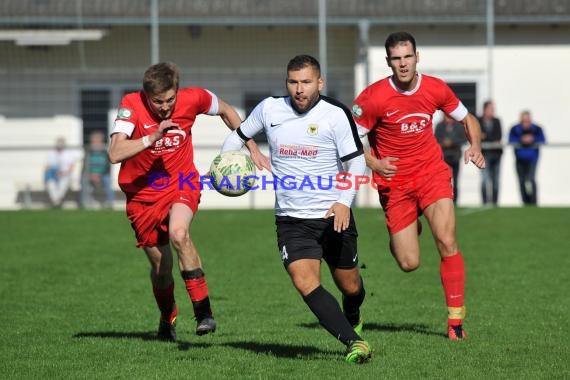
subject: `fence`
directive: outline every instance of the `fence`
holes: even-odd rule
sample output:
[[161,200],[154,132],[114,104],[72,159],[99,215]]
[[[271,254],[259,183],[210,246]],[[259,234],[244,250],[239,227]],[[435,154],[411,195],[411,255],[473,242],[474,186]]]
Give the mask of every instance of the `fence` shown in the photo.
[[[0,187],[0,209],[49,208],[43,184],[43,171],[47,154],[51,147],[12,146],[0,148],[0,161],[4,178]],[[537,172],[538,194],[538,206],[570,206],[570,176],[564,163],[570,162],[570,144],[548,144],[541,147],[541,155]],[[274,193],[270,186],[250,192],[238,198],[224,197],[206,186],[202,192],[201,208],[223,209],[228,208],[247,208],[256,209],[273,207]],[[500,180],[499,206],[516,207],[522,204],[519,192],[512,146],[505,146],[502,160]],[[481,184],[480,171],[471,164],[461,166],[458,185],[460,192],[458,207],[477,207],[481,205],[480,188]],[[211,161],[219,151],[220,143],[206,145],[198,143],[195,147],[197,168],[201,174],[207,172]],[[70,192],[66,198],[64,208],[77,208],[79,199],[81,164],[80,158],[82,151],[81,146],[75,146],[74,150],[78,153],[78,163],[75,168]],[[371,185],[365,184],[359,190],[355,204],[360,207],[378,207],[378,195]],[[117,185],[118,164],[112,168],[113,183],[116,194],[115,209],[122,209],[124,205],[124,198]],[[258,176],[267,176],[267,183],[273,179],[269,173],[262,172]],[[267,153],[267,145],[260,148]]]

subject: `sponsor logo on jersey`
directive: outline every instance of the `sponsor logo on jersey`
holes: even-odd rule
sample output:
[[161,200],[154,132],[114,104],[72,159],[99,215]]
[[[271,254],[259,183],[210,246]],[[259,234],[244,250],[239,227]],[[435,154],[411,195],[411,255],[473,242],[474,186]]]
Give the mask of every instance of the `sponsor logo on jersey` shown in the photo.
[[353,115],[357,117],[361,117],[363,113],[363,111],[361,107],[357,104],[354,104],[351,110]]
[[395,110],[395,111],[388,112],[386,113],[386,117],[389,117],[397,113],[399,110]]
[[314,146],[303,145],[285,144],[280,144],[278,152],[279,158],[292,159],[315,159],[318,154],[318,147]]
[[282,124],[280,123],[271,123],[270,126],[271,127],[273,127],[271,128],[279,126]]
[[147,129],[157,125],[156,123],[154,124],[149,124],[151,125],[144,124],[144,128]]
[[132,110],[125,108],[120,108],[118,111],[118,113],[117,118],[124,119],[130,119],[130,118],[132,115]]
[[169,129],[163,137],[155,142],[152,149],[152,154],[159,154],[171,152],[177,150],[186,138],[187,134],[184,130],[176,129]]
[[428,126],[431,119],[431,115],[422,113],[414,113],[403,116],[395,122],[400,124],[401,134],[417,133],[421,133]]
[[318,130],[319,126],[316,124],[309,124],[307,131],[307,133],[311,136],[317,136],[318,134]]

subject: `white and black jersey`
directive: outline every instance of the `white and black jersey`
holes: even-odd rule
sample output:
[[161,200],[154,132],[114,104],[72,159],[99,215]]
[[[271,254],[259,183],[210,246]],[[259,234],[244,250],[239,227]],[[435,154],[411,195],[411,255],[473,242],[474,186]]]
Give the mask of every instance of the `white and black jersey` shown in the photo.
[[[363,148],[354,122],[349,111],[343,104],[332,98],[321,96],[312,108],[301,114],[294,109],[291,103],[291,97],[270,97],[260,102],[236,132],[243,141],[248,140],[264,129],[268,139],[276,196],[275,215],[303,218],[322,218],[335,201],[351,206],[355,191],[337,186],[339,173],[345,172],[342,163],[357,157],[363,162]],[[359,168],[358,175],[364,175],[365,165]]]

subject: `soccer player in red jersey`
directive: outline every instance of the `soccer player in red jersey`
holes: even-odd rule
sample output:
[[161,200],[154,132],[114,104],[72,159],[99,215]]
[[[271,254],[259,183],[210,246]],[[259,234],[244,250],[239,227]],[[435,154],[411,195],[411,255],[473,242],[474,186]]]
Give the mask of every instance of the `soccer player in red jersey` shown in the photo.
[[[194,164],[194,154],[191,129],[198,114],[220,115],[225,124],[232,130],[240,127],[241,119],[234,109],[208,90],[195,87],[179,88],[179,71],[173,63],[159,63],[148,68],[144,75],[142,91],[127,94],[122,99],[112,132],[108,155],[112,163],[121,163],[118,182],[127,199],[126,211],[137,239],[137,247],[142,247],[150,262],[153,291],[161,316],[159,324],[158,339],[176,340],[175,322],[178,313],[174,297],[173,261],[170,245],[170,241],[177,252],[180,271],[193,306],[194,314],[197,321],[196,334],[201,335],[216,331],[216,323],[212,315],[207,285],[199,254],[190,236],[190,225],[197,211],[200,198],[199,174]],[[248,144],[253,157],[260,153],[254,142]]]
[[371,148],[365,155],[367,164],[372,169],[374,181],[378,186],[381,204],[385,212],[390,241],[390,250],[403,271],[408,272],[417,269],[420,263],[420,249],[418,236],[421,231],[418,215],[425,214],[441,258],[440,272],[448,310],[448,337],[453,340],[467,338],[462,324],[465,316],[464,293],[465,273],[463,259],[456,240],[452,182],[450,169],[443,159],[442,151],[433,134],[432,119],[434,112],[440,110],[463,124],[470,145],[463,154],[466,165],[470,160],[477,168],[485,168],[485,161],[481,152],[481,133],[478,121],[464,106],[445,82],[437,78],[421,74],[416,69],[419,58],[414,37],[405,31],[389,34],[385,43],[388,66],[392,69],[393,75],[371,84],[354,101],[352,112],[361,137],[367,135]]

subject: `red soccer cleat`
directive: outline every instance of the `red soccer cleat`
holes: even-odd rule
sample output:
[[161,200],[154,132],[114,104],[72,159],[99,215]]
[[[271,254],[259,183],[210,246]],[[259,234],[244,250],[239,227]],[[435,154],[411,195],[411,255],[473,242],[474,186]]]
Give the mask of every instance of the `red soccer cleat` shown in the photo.
[[462,325],[452,325],[448,326],[448,336],[450,340],[462,340],[467,339],[467,335],[465,330],[463,329]]

